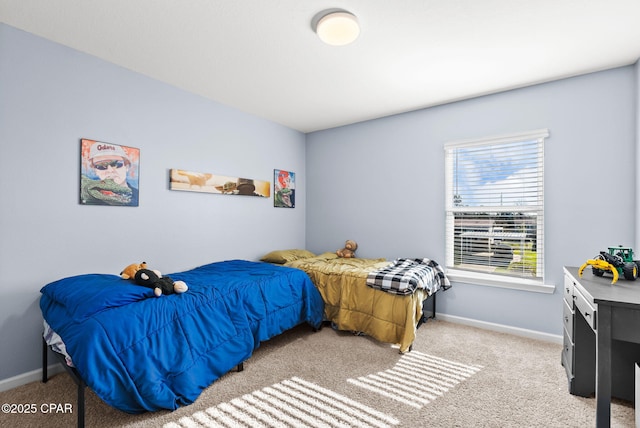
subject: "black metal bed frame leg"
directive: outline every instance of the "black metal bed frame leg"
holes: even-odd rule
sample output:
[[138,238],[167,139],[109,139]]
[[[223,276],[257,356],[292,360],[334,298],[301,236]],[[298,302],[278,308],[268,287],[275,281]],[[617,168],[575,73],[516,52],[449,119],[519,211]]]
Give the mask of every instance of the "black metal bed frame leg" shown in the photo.
[[[75,369],[70,367],[65,364],[64,357],[54,351],[54,354],[59,358],[61,363],[77,386],[77,428],[84,428],[85,424],[85,396],[86,384],[82,378],[79,375]],[[42,341],[43,345],[42,350],[42,382],[46,383],[48,379],[48,353],[49,347],[43,335]]]
[[433,295],[433,312],[432,319],[435,319],[436,317],[436,303],[437,293],[436,291]]
[[85,424],[85,393],[86,385],[83,380],[79,380],[78,384],[77,405],[77,428],[84,428]]
[[42,341],[42,383],[46,383],[48,379],[48,346],[43,336]]

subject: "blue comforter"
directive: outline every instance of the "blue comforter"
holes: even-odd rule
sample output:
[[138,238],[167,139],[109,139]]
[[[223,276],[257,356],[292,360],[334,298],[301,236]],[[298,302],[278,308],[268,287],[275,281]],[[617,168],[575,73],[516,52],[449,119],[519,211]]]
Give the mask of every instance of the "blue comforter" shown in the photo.
[[42,287],[40,304],[44,319],[62,338],[75,366],[86,383],[100,398],[113,407],[131,413],[169,409],[192,403],[207,386],[240,363],[248,359],[261,342],[304,322],[318,329],[322,321],[324,306],[321,296],[307,275],[301,270],[258,262],[234,260],[205,265],[185,272],[169,274],[173,280],[184,280],[190,289],[184,294],[155,297],[152,290],[122,279],[117,275],[91,274],[65,278]]

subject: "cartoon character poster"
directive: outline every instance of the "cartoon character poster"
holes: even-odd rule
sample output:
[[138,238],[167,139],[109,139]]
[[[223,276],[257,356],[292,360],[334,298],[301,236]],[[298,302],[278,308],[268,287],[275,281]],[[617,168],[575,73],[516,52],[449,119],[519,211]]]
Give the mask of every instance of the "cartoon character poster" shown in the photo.
[[275,169],[274,172],[274,207],[293,208],[295,207],[295,173],[293,172]]
[[80,204],[85,205],[138,206],[139,202],[139,169],[140,149],[87,139],[81,139]]

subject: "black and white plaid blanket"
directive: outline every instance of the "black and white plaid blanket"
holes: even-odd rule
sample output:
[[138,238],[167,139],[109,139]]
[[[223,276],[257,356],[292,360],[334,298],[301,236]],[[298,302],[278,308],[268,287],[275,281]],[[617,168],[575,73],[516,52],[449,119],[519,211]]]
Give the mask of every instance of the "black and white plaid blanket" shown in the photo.
[[420,259],[398,258],[389,265],[378,270],[369,273],[366,282],[368,286],[394,294],[407,295],[412,294],[418,289],[426,289],[430,295],[440,288],[448,289],[451,286],[449,281],[440,265],[434,261],[426,258]]

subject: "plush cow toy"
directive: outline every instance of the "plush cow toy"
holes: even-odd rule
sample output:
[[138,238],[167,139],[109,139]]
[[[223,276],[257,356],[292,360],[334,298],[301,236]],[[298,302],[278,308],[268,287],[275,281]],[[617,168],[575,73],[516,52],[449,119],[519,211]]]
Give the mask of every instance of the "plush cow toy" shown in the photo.
[[147,269],[146,261],[139,264],[132,264],[124,268],[120,275],[124,279],[132,279],[136,284],[153,289],[156,296],[167,295],[175,293],[180,294],[188,290],[188,287],[184,281],[174,281],[169,276],[163,277],[159,270],[155,270]]

